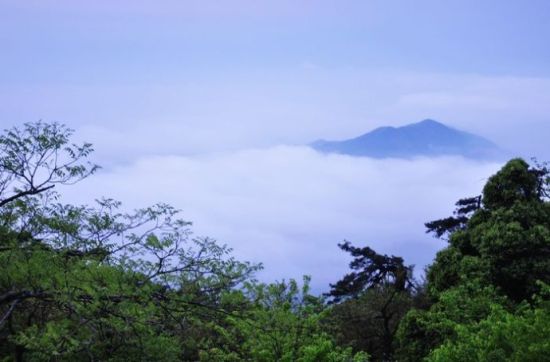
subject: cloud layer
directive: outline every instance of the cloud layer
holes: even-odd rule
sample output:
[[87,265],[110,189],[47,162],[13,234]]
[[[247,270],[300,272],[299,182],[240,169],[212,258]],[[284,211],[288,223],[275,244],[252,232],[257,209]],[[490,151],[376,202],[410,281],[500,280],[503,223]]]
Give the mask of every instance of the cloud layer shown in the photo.
[[95,143],[99,163],[109,167],[119,162],[130,162],[140,157],[175,154],[183,155],[258,147],[268,147],[280,144],[305,144],[317,139],[341,139],[352,138],[382,125],[401,125],[429,118],[487,137],[514,154],[550,160],[546,138],[550,131],[550,78],[494,77],[470,75],[428,74],[414,74],[403,72],[374,72],[358,69],[296,69],[261,75],[252,69],[237,75],[215,74],[210,77],[186,81],[181,79],[162,84],[47,85],[42,86],[0,87],[0,96],[5,100],[0,107],[0,126],[9,127],[19,122],[35,121],[39,119],[65,121],[78,131],[76,137]]
[[105,171],[78,185],[65,190],[68,201],[87,202],[103,195],[119,199],[132,208],[160,201],[167,202],[183,210],[183,216],[194,223],[195,234],[212,237],[233,247],[237,256],[241,259],[264,263],[267,269],[260,275],[265,281],[311,274],[316,291],[326,290],[329,282],[334,282],[346,271],[349,260],[337,247],[337,243],[345,239],[361,245],[369,245],[380,252],[405,256],[407,263],[415,264],[420,271],[445,244],[425,234],[423,222],[449,215],[456,199],[479,193],[487,177],[496,171],[499,165],[469,161],[459,158],[418,159],[414,160],[378,160],[319,154],[306,147],[280,147],[187,157],[178,156],[146,157],[126,166]]

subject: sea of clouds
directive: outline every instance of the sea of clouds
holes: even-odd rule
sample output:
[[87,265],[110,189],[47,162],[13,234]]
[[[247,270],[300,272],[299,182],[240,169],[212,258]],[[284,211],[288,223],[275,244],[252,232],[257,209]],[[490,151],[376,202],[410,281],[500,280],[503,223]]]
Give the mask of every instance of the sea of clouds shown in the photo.
[[337,281],[346,271],[350,258],[337,248],[337,243],[348,240],[360,246],[368,245],[379,252],[403,256],[407,263],[416,265],[417,276],[446,243],[425,233],[424,222],[450,215],[458,198],[479,194],[488,177],[499,169],[499,164],[474,161],[455,157],[404,159],[376,159],[320,154],[307,147],[279,146],[274,147],[190,156],[166,156],[144,157],[127,164],[103,170],[77,185],[62,190],[67,201],[92,204],[94,198],[108,196],[122,201],[128,210],[159,202],[166,202],[182,210],[182,218],[193,222],[194,235],[211,237],[231,246],[238,259],[264,263],[265,269],[259,275],[260,280],[271,281],[312,275],[314,291],[328,291],[328,283]]

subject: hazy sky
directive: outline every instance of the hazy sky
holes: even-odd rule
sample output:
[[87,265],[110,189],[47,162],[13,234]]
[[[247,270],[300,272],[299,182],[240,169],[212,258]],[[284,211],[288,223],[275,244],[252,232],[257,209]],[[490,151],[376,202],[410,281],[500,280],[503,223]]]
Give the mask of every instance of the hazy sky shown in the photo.
[[[246,1],[124,0],[96,1],[0,0],[0,124],[3,128],[38,119],[63,122],[77,130],[77,137],[95,143],[97,161],[106,166],[102,173],[82,186],[92,195],[97,190],[118,196],[134,206],[161,198],[183,209],[185,217],[196,222],[196,229],[235,246],[240,255],[270,259],[273,277],[308,271],[324,281],[331,276],[321,272],[342,264],[335,247],[304,264],[298,262],[319,245],[327,248],[344,238],[373,243],[388,252],[401,253],[418,264],[426,264],[442,244],[422,234],[422,221],[451,210],[454,199],[479,190],[487,176],[499,166],[454,159],[383,161],[320,156],[300,146],[319,138],[334,139],[353,137],[382,125],[400,125],[431,118],[487,137],[515,154],[550,159],[547,139],[550,134],[550,2],[546,0],[476,0]],[[81,202],[88,202],[83,193],[72,192]],[[439,198],[425,200],[437,188]]]

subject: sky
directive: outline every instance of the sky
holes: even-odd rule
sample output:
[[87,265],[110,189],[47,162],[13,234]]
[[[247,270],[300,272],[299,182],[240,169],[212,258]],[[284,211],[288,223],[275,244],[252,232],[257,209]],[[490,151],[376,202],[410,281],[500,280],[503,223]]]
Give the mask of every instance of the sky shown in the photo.
[[382,252],[403,255],[421,270],[445,244],[424,234],[423,222],[450,214],[456,199],[480,192],[484,182],[501,165],[453,158],[402,160],[376,160],[320,155],[303,146],[317,139],[342,139],[354,137],[380,126],[398,126],[429,118],[487,137],[514,155],[550,160],[547,139],[550,134],[550,21],[550,3],[546,0],[473,0],[251,1],[122,0],[116,1],[0,0],[0,125],[2,129],[37,120],[62,122],[76,130],[75,139],[92,142],[96,149],[94,160],[105,167],[96,176],[66,191],[68,197],[86,204],[100,193],[119,198],[132,208],[164,200],[183,210],[183,216],[194,223],[195,232],[217,238],[235,248],[236,255],[266,264],[265,278],[275,279],[311,273],[319,290],[345,272],[347,260],[335,245],[344,239],[374,246]]

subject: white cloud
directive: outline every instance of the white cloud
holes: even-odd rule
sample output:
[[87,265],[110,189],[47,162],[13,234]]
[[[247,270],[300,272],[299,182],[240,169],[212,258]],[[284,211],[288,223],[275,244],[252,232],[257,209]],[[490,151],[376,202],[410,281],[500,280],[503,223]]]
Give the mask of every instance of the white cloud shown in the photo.
[[87,202],[106,193],[133,208],[160,201],[167,202],[183,210],[183,217],[193,222],[195,234],[210,236],[230,245],[241,259],[262,262],[267,266],[262,278],[278,279],[311,274],[317,291],[326,290],[328,283],[336,281],[347,269],[348,258],[335,245],[345,238],[360,245],[369,245],[381,252],[404,256],[408,262],[420,266],[429,262],[444,243],[424,233],[423,222],[449,215],[457,198],[478,194],[487,177],[497,170],[498,165],[469,161],[459,158],[400,160],[379,160],[319,154],[306,147],[280,147],[186,157],[178,156],[146,157],[126,166],[103,172],[78,185],[63,191],[69,200]]
[[155,83],[66,85],[0,86],[0,95],[4,101],[0,107],[0,120],[11,123],[41,119],[64,121],[78,130],[77,136],[93,142],[97,147],[100,163],[110,165],[122,160],[126,162],[149,155],[192,154],[288,144],[305,144],[319,138],[334,139],[354,137],[381,125],[400,125],[430,118],[488,137],[504,148],[526,156],[549,157],[546,138],[549,131],[550,97],[550,78],[492,77],[471,75],[421,74],[386,71],[375,72],[358,69],[332,69],[328,68],[302,69],[298,64],[294,70],[286,69],[265,74],[253,69],[230,74],[213,71],[211,76],[177,75],[172,81]]

